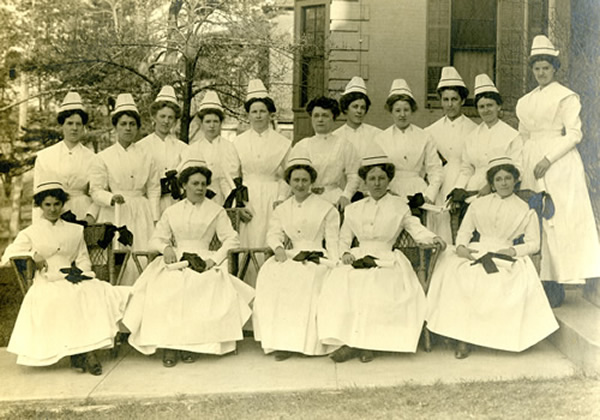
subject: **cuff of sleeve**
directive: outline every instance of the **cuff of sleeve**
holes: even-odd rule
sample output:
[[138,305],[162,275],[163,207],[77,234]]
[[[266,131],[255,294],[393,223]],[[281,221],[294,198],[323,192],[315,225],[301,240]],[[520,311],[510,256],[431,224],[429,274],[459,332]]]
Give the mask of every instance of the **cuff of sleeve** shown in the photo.
[[97,191],[97,192],[93,194],[93,199],[99,204],[106,207],[111,207],[111,201],[113,197],[113,193],[103,190],[101,191]]

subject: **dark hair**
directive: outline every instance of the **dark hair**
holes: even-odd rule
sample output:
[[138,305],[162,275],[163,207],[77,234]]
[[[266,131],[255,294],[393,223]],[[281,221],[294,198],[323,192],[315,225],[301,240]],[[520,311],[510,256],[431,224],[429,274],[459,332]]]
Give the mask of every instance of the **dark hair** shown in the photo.
[[316,170],[311,166],[302,164],[297,164],[299,165],[294,165],[286,169],[284,173],[284,178],[285,182],[289,184],[291,177],[293,171],[298,170],[304,170],[308,172],[310,176],[311,182],[313,184],[316,180],[318,175]]
[[121,111],[112,116],[111,120],[112,124],[112,125],[116,127],[118,122],[121,117],[125,115],[134,118],[139,129],[141,126],[141,120],[139,115],[137,112],[130,110],[124,110],[126,111]]
[[183,169],[179,175],[178,180],[179,185],[182,189],[185,183],[186,185],[191,176],[197,173],[201,173],[206,179],[207,186],[211,184],[212,172],[207,167],[201,166],[191,166]]
[[394,104],[399,101],[404,101],[409,103],[412,112],[415,113],[418,108],[416,101],[410,96],[405,94],[395,94],[387,98],[385,105],[386,110],[391,113],[393,108]]
[[437,92],[440,98],[442,97],[442,93],[446,90],[452,90],[458,93],[462,100],[466,100],[468,96],[469,92],[469,91],[466,87],[460,86],[445,86],[438,89],[437,88]]
[[276,113],[277,111],[274,101],[270,98],[268,97],[265,97],[261,98],[252,98],[245,102],[244,104],[244,108],[246,112],[250,112],[251,105],[257,102],[260,102],[264,104],[269,112],[272,113]]
[[222,110],[221,110],[217,108],[206,108],[199,111],[198,111],[197,115],[200,121],[203,122],[205,116],[210,115],[215,115],[219,118],[221,122],[223,121],[225,116]]
[[372,169],[377,168],[381,168],[385,172],[390,182],[395,176],[395,165],[392,163],[381,163],[379,164],[369,165],[365,166],[361,166],[358,171],[359,177],[365,182],[368,174]]
[[67,202],[69,198],[69,194],[60,188],[51,189],[39,192],[33,196],[35,206],[40,207],[45,198],[49,196],[53,197],[60,201],[63,205]]
[[178,119],[181,117],[181,108],[176,104],[172,102],[168,101],[159,101],[157,102],[153,102],[150,107],[150,111],[152,116],[155,116],[158,111],[166,107],[172,109],[175,113],[175,118]]
[[67,118],[71,117],[71,116],[76,114],[80,115],[82,122],[83,125],[86,125],[88,121],[88,114],[83,110],[79,109],[75,109],[73,110],[69,110],[63,111],[58,113],[57,118],[57,120],[58,124],[62,126]]
[[339,103],[342,113],[346,113],[349,107],[353,102],[361,99],[365,101],[366,105],[366,111],[368,111],[371,105],[371,102],[369,98],[366,94],[359,92],[351,92],[341,96]]
[[514,178],[515,182],[519,180],[520,174],[519,170],[515,166],[511,164],[500,164],[502,165],[495,166],[491,168],[487,171],[486,176],[488,184],[492,187],[493,185],[493,179],[498,172],[503,170],[512,174]]
[[550,63],[554,68],[557,71],[560,67],[561,66],[560,59],[556,56],[549,55],[545,54],[539,54],[541,55],[536,55],[529,57],[528,62],[530,68],[532,68],[535,63],[539,61],[546,61]]
[[338,102],[335,99],[323,96],[321,96],[312,99],[306,106],[306,111],[311,117],[315,107],[319,107],[323,109],[330,110],[333,115],[334,122],[340,114],[340,110]]
[[503,101],[500,94],[495,92],[491,92],[487,91],[489,92],[484,92],[476,95],[474,99],[474,103],[477,108],[478,101],[484,98],[494,100],[498,105],[502,105]]

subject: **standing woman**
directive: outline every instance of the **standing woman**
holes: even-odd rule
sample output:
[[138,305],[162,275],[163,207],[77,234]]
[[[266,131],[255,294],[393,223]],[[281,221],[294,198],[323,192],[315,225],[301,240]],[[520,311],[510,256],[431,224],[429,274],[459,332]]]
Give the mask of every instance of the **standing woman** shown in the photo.
[[[39,185],[43,180],[54,179],[60,181],[71,198],[65,205],[64,211],[70,210],[80,220],[84,220],[90,223],[94,223],[99,209],[93,202],[89,194],[89,170],[95,158],[95,153],[80,143],[82,139],[88,119],[88,115],[84,108],[80,95],[76,92],[69,92],[65,97],[58,111],[57,120],[62,129],[63,137],[62,141],[39,152],[36,159],[34,169],[34,185]],[[34,209],[35,221],[42,215],[37,205]]]
[[161,90],[152,104],[150,109],[155,131],[139,141],[138,146],[147,154],[152,157],[157,173],[161,188],[160,213],[175,202],[180,192],[176,189],[177,184],[176,177],[176,169],[181,162],[182,157],[188,146],[171,133],[181,114],[181,109],[178,103],[173,86],[165,85]]
[[491,79],[485,74],[478,74],[475,80],[475,105],[483,122],[466,138],[462,152],[460,172],[454,187],[470,191],[479,191],[483,194],[489,192],[489,187],[486,177],[486,173],[490,159],[497,156],[510,156],[515,164],[520,165],[522,146],[522,142],[517,131],[499,119],[503,101],[497,89]]
[[275,105],[261,80],[254,79],[249,82],[247,98],[244,106],[250,121],[251,128],[237,137],[234,142],[241,164],[243,182],[248,188],[249,201],[246,205],[247,213],[243,218],[248,221],[240,226],[240,242],[243,247],[266,247],[266,235],[268,224],[273,212],[274,204],[286,199],[290,190],[283,180],[286,159],[291,147],[291,141],[271,128],[271,121],[276,111]]
[[[461,155],[465,139],[477,126],[474,122],[463,114],[462,109],[468,96],[469,92],[462,78],[454,67],[449,66],[442,69],[441,77],[437,87],[437,91],[444,114],[444,116],[424,130],[432,136],[442,161],[444,177],[440,192],[436,200],[436,205],[444,205],[447,196],[454,187],[460,171]],[[439,214],[430,214],[430,228],[449,243],[453,242],[450,224],[450,215],[447,211]]]
[[[319,342],[317,330],[317,304],[321,289],[330,270],[321,258],[325,256],[335,264],[338,259],[338,233],[340,221],[339,214],[331,204],[311,192],[311,186],[317,178],[317,173],[307,157],[290,157],[285,174],[285,181],[290,185],[293,195],[276,208],[271,219],[267,236],[267,243],[276,254],[261,267],[258,275],[253,317],[254,333],[256,340],[261,342],[262,347],[266,354],[274,352],[276,361],[284,360],[296,353],[310,355],[322,355],[333,351],[335,347],[324,345]],[[292,249],[286,250],[284,244],[287,237],[291,240]],[[324,239],[327,250],[323,249]]]
[[422,129],[412,124],[412,118],[417,109],[417,104],[409,87],[404,79],[396,79],[392,84],[385,106],[386,110],[391,114],[394,124],[380,134],[375,140],[380,146],[395,166],[395,176],[390,179],[390,190],[399,196],[406,202],[408,195],[422,194],[426,203],[434,203],[443,180],[442,166],[432,137]]
[[[385,155],[371,155],[363,158],[359,173],[369,192],[369,196],[348,206],[340,233],[339,251],[342,256],[342,265],[334,268],[324,284],[319,301],[317,314],[319,338],[324,345],[342,346],[329,357],[339,363],[358,356],[362,362],[371,362],[374,357],[373,351],[415,352],[422,329],[426,310],[426,297],[409,260],[398,250],[392,249],[399,234],[406,229],[418,243],[439,243],[445,248],[445,242],[421,225],[418,219],[412,215],[404,199],[389,193],[388,187],[395,174],[395,167]],[[358,247],[350,248],[354,238],[358,240]]]
[[205,161],[212,174],[211,190],[216,194],[211,200],[222,206],[230,192],[236,187],[233,180],[240,176],[240,161],[234,144],[221,136],[221,127],[225,116],[222,104],[216,92],[212,91],[207,91],[199,106],[197,117],[200,122],[200,128],[202,135],[199,139],[189,146],[185,154],[187,158],[200,159]]
[[516,111],[519,122],[519,131],[523,140],[523,158],[524,170],[522,187],[538,191],[544,190],[550,194],[554,202],[555,210],[554,217],[543,222],[542,260],[540,277],[542,281],[559,283],[553,285],[557,296],[549,296],[553,305],[560,305],[564,296],[561,284],[571,284],[584,283],[585,278],[600,277],[600,246],[596,226],[586,183],[584,167],[576,147],[582,138],[580,114],[581,106],[578,95],[555,80],[555,74],[560,66],[559,53],[547,37],[539,35],[534,38],[529,62],[539,86],[520,99],[517,104]]
[[[117,142],[100,153],[91,169],[91,193],[94,200],[100,207],[98,221],[115,224],[119,227],[125,225],[133,234],[132,250],[147,250],[149,239],[159,215],[160,186],[157,171],[151,156],[145,152],[135,141],[141,124],[140,116],[131,94],[120,94],[117,98],[115,108],[112,114],[112,123],[117,133]],[[135,268],[132,264],[127,264],[122,283],[132,285],[137,277]]]
[[[239,246],[239,240],[224,209],[205,197],[206,190],[211,183],[211,172],[203,161],[186,160],[178,177],[186,198],[167,209],[158,223],[150,241],[149,248],[162,254],[146,268],[134,286],[133,295],[126,311],[123,323],[131,332],[129,343],[145,355],[154,354],[159,347],[163,349],[163,366],[174,367],[180,358],[185,363],[193,363],[197,353],[214,354],[220,355],[235,351],[237,341],[243,338],[242,327],[252,313],[248,306],[254,295],[253,289],[227,272],[226,258],[229,249]],[[209,245],[216,234],[222,245],[217,251],[209,251]],[[183,260],[188,265],[176,268],[170,265]]]
[[313,192],[321,195],[327,201],[334,205],[342,212],[358,189],[360,183],[360,179],[357,174],[360,160],[354,147],[347,139],[333,133],[335,119],[341,114],[337,100],[323,96],[311,100],[307,105],[306,110],[310,117],[315,136],[303,139],[295,145],[293,150],[295,154],[309,157],[313,164],[318,176],[313,186]]

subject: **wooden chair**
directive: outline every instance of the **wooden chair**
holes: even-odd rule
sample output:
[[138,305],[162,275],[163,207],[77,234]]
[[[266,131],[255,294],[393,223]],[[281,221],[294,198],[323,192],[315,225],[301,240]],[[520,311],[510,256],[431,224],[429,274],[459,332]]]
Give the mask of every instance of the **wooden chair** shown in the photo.
[[[98,244],[98,240],[103,238],[107,224],[95,224],[84,227],[84,238],[88,251],[92,265],[92,269],[95,273],[97,278],[101,280],[107,281],[114,285],[119,285],[124,271],[123,269],[128,260],[130,253],[125,250],[113,250],[111,242],[106,248],[101,248]],[[10,258],[11,265],[15,273],[15,277],[22,294],[25,295],[27,291],[32,285],[35,273],[35,264],[32,258],[28,256],[16,256]]]

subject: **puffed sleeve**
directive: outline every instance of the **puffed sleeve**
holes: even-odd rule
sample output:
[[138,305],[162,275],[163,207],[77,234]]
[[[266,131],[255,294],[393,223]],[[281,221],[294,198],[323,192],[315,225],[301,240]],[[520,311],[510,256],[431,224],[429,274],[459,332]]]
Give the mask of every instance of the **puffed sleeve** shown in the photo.
[[404,214],[401,223],[403,229],[407,231],[417,243],[422,244],[432,244],[434,239],[436,235],[422,225],[417,217],[412,215],[408,208],[403,211]]
[[108,169],[102,157],[101,156],[97,156],[92,162],[90,173],[90,193],[94,202],[101,206],[110,207],[113,195],[109,190],[109,180]]
[[539,220],[537,215],[534,210],[530,209],[524,219],[524,234],[523,243],[513,246],[518,257],[534,254],[540,249],[540,239]]
[[557,117],[563,125],[565,134],[561,138],[561,142],[554,143],[555,147],[547,153],[545,157],[552,163],[554,163],[577,145],[582,138],[580,112],[581,106],[578,95],[574,93],[566,97],[560,102],[557,113]]
[[151,209],[153,217],[153,222],[159,220],[160,216],[160,197],[161,193],[160,182],[160,178],[158,170],[154,161],[148,154],[146,159],[149,159],[150,169],[148,178],[145,184],[147,197],[150,202]]
[[340,219],[339,212],[333,206],[326,215],[324,221],[324,231],[325,243],[329,259],[335,261],[339,259],[340,255],[338,250],[339,242],[339,231]]
[[279,181],[278,192],[278,196],[277,201],[283,201],[288,198],[291,194],[291,190],[289,186],[284,179],[284,173],[291,148],[288,149],[277,170],[277,176]]
[[473,232],[476,228],[474,218],[474,209],[476,205],[476,201],[471,204],[467,210],[466,214],[462,221],[455,240],[456,246],[462,245],[467,246],[471,240]]
[[350,252],[352,242],[355,236],[351,228],[347,216],[343,223],[339,233],[339,254],[340,258],[344,253]]
[[77,254],[75,263],[78,268],[85,272],[89,272],[92,270],[92,266],[88,251],[87,246],[84,239],[83,232],[82,228],[78,237]]
[[240,176],[241,172],[241,165],[239,157],[233,144],[227,140],[221,138],[223,154],[221,160],[221,167],[224,176],[219,180],[220,184],[220,188],[226,198],[235,187],[233,179],[234,179]]
[[222,244],[212,257],[216,264],[220,264],[227,258],[227,254],[230,249],[240,246],[240,243],[238,234],[233,228],[230,220],[225,210],[221,208],[216,218],[216,234]]
[[458,177],[455,183],[455,188],[460,188],[464,189],[475,172],[475,166],[471,163],[471,159],[469,154],[470,144],[469,138],[466,140],[462,148],[460,168]]
[[350,200],[359,188],[361,180],[358,175],[358,171],[360,164],[358,153],[353,145],[348,141],[344,139],[343,154],[344,164],[346,179],[346,185],[342,194],[345,197]]
[[28,256],[33,257],[35,250],[33,247],[33,243],[32,239],[29,234],[29,230],[25,229],[17,234],[15,239],[5,250],[1,260],[0,265],[7,265],[11,257],[20,256]]
[[267,233],[266,238],[266,242],[269,247],[274,251],[278,247],[284,247],[285,235],[282,220],[283,215],[282,212],[282,206],[279,206],[273,211],[271,219],[269,221]]
[[163,253],[165,247],[173,245],[173,232],[171,226],[170,219],[172,211],[171,208],[167,208],[157,223],[155,227],[152,235],[148,243],[148,248],[152,251]]
[[424,195],[434,202],[444,179],[441,162],[434,142],[430,134],[426,133],[425,157],[424,164],[429,184],[424,193]]

